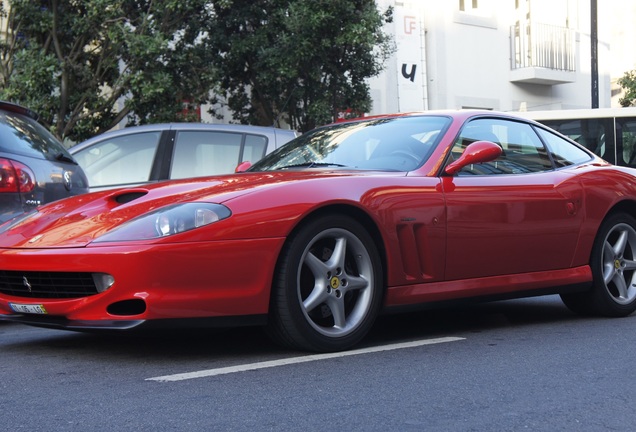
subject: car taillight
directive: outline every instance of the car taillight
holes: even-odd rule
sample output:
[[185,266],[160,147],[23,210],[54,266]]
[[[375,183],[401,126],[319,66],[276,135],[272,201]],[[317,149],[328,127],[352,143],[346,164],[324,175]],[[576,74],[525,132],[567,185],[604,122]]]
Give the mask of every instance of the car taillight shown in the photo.
[[13,192],[27,193],[33,190],[35,186],[35,177],[30,168],[19,162],[7,159],[0,158],[0,193]]

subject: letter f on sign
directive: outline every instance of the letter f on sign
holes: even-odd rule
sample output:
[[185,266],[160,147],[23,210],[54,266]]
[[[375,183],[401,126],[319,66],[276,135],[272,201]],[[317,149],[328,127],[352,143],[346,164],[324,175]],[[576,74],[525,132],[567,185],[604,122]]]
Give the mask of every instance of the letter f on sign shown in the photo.
[[405,16],[404,19],[404,33],[408,35],[412,34],[415,31],[417,26],[416,17],[412,16]]

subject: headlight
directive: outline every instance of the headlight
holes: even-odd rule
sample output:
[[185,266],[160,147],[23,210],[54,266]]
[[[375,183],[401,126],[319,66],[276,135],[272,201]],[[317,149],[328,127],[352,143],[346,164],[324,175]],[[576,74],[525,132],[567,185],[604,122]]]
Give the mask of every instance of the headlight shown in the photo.
[[136,218],[94,240],[94,242],[115,242],[152,239],[164,237],[184,232],[210,224],[231,216],[231,211],[223,205],[210,203],[186,203],[165,207]]

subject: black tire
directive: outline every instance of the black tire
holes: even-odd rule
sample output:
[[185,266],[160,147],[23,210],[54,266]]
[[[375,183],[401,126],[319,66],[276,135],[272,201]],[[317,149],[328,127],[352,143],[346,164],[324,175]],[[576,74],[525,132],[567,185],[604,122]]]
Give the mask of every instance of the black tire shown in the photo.
[[289,238],[280,256],[272,288],[270,314],[267,330],[271,337],[278,342],[293,348],[317,352],[329,352],[345,350],[354,346],[368,333],[378,314],[382,303],[383,283],[382,266],[376,246],[368,232],[357,222],[349,217],[341,215],[329,215],[310,220]]
[[568,293],[560,294],[561,299],[568,309],[573,312],[579,315],[588,316],[595,315],[595,311],[593,305],[593,303],[590,297],[591,292],[580,292],[575,293]]
[[595,239],[591,255],[590,262],[593,278],[593,286],[590,291],[581,293],[565,294],[561,296],[567,307],[577,313],[601,315],[611,317],[621,317],[629,315],[636,310],[636,219],[626,213],[617,213],[608,217],[602,224]]

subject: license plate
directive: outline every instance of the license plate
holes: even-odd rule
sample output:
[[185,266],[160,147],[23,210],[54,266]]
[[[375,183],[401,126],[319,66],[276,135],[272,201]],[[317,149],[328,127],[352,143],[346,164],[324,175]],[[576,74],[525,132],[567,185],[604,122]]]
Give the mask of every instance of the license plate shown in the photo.
[[47,314],[47,312],[43,305],[39,304],[21,304],[9,303],[9,305],[14,312],[29,314]]

